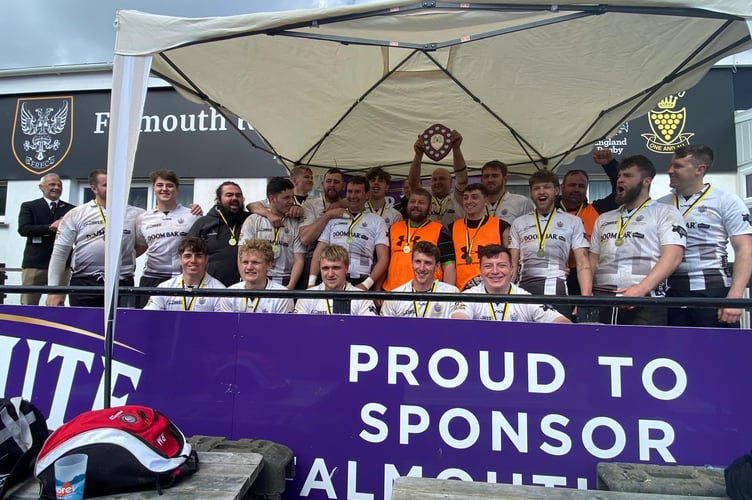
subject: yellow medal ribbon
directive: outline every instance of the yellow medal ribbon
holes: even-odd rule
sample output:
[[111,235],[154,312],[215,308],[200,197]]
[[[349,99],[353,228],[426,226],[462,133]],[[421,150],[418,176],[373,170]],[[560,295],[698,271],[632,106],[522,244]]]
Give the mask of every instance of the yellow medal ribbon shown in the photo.
[[[255,313],[259,304],[260,298],[261,297],[256,297],[252,305],[252,311],[250,311]],[[248,297],[243,297],[244,306],[243,311],[246,312],[248,311]],[[267,277],[266,283],[264,289],[268,286],[269,281]]]
[[95,198],[94,202],[97,207],[99,211],[101,221],[104,228],[106,228],[106,218],[101,206],[98,203]]
[[[190,301],[186,304],[186,296],[181,297],[182,301],[183,309],[184,311],[188,311],[192,310],[194,302],[197,297],[191,297]],[[202,278],[197,288],[202,288],[205,282],[206,278],[206,272],[202,277]],[[180,284],[181,288],[185,288],[183,279],[181,276]]]
[[534,210],[534,214],[536,231],[538,237],[539,245],[538,256],[542,258],[545,254],[545,241],[555,215],[556,210],[555,207],[549,215],[549,217],[542,234],[540,225],[539,216],[537,209]]
[[620,216],[617,222],[617,236],[615,244],[618,246],[622,245],[624,241],[624,233],[627,226],[633,217],[644,208],[651,200],[650,196],[627,218],[626,223],[623,219],[624,215],[623,213],[624,211],[623,206],[620,212]]
[[580,205],[576,211],[576,213],[573,213],[573,211],[567,209],[563,202],[563,201],[560,200],[559,204],[562,209],[564,211],[579,217],[580,214],[585,205],[585,203],[580,204]]
[[[407,234],[406,238],[407,238],[405,245],[409,249],[404,252],[408,252],[411,245],[412,240],[411,237],[411,223],[408,219],[408,221],[406,221],[407,229]],[[425,226],[430,222],[430,219],[424,222],[420,225],[415,228],[416,232]]]
[[369,209],[371,213],[376,213],[381,217],[383,217],[384,212],[387,207],[387,203],[384,203],[383,207],[378,212],[377,210],[374,206],[370,200],[368,202]]
[[449,199],[449,194],[440,200],[434,196],[432,196],[431,201],[432,201],[432,205],[436,207],[436,214],[440,217],[444,215],[445,206],[448,199]]
[[483,224],[484,224],[488,216],[484,215],[480,221],[471,240],[469,233],[469,229],[467,217],[466,216],[464,220],[466,228],[466,241],[467,255],[465,260],[467,264],[472,264],[472,248],[474,240]]
[[[505,303],[504,308],[502,315],[502,321],[506,321],[509,307],[509,303]],[[488,303],[489,308],[491,313],[491,315],[494,321],[497,321],[497,317],[495,309],[491,303]],[[510,287],[507,293],[509,295],[513,294],[512,293],[512,287],[510,284]]]
[[[430,308],[431,301],[427,302],[422,314],[420,314],[418,301],[413,301],[414,309],[416,318],[420,317],[425,318]],[[436,283],[435,280],[429,293],[434,293],[436,288]],[[413,293],[418,293],[413,285],[412,290]]]
[[350,243],[352,242],[352,232],[355,226],[363,216],[364,212],[362,212],[353,218],[348,226],[347,235],[347,242]]
[[230,227],[228,222],[227,221],[220,208],[218,208],[217,211],[230,232],[231,237],[228,242],[231,246],[234,246],[237,242],[236,238],[235,237],[235,232],[236,226],[234,227]]
[[[683,212],[682,216],[685,217],[693,210],[697,207],[702,200],[710,193],[712,187],[709,183],[708,186],[700,197],[693,203]],[[678,209],[679,207],[679,202],[677,194],[675,192],[674,197],[674,207]]]
[[498,207],[502,204],[506,196],[507,192],[506,190],[503,195],[501,197],[496,203],[492,205],[488,203],[486,203],[486,214],[490,216],[495,216],[495,212]]

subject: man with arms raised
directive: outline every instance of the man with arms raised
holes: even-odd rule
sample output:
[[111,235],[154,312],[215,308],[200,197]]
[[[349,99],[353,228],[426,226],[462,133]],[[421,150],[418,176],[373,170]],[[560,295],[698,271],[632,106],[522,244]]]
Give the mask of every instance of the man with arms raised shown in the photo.
[[[346,249],[338,245],[326,244],[317,249],[318,263],[317,267],[321,270],[322,283],[312,288],[312,290],[327,291],[359,291],[360,289],[353,286],[346,281],[350,257]],[[376,316],[376,309],[372,301],[355,299],[345,300],[320,298],[322,299],[300,299],[296,302],[294,312],[298,314],[330,315],[335,314],[346,314],[362,316]]]
[[[524,303],[494,302],[462,302],[454,305],[455,310],[450,316],[455,319],[467,319],[520,322],[563,323],[570,323],[569,319],[560,314],[550,306]],[[526,291],[511,283],[513,271],[511,264],[511,256],[509,250],[501,245],[488,245],[479,250],[480,260],[481,283],[463,292],[469,294],[518,295],[528,295]]]
[[369,199],[366,206],[369,212],[379,215],[385,222],[387,227],[404,219],[398,210],[393,207],[388,205],[385,198],[391,179],[391,175],[380,167],[373,167],[367,171],[366,178],[369,184]]
[[439,223],[429,219],[429,214],[431,207],[431,194],[423,188],[417,188],[410,196],[407,207],[408,213],[408,219],[394,224],[389,228],[390,252],[389,266],[387,272],[387,277],[382,286],[384,290],[390,291],[410,280],[413,274],[412,265],[412,253],[417,242],[424,241],[438,246],[441,255],[437,260],[436,278],[452,285],[455,281],[455,259],[453,243],[449,231]]
[[510,225],[505,221],[486,214],[486,193],[485,188],[482,184],[476,183],[467,186],[463,193],[463,209],[466,217],[459,219],[449,225],[448,230],[452,238],[455,256],[456,280],[455,285],[461,290],[475,285],[480,273],[479,250],[485,246],[494,244],[501,245],[508,240]]
[[268,274],[270,279],[293,290],[300,277],[303,270],[306,249],[301,243],[299,238],[298,219],[284,215],[294,206],[293,183],[288,179],[279,177],[273,177],[267,183],[267,192],[269,211],[275,216],[282,220],[282,225],[274,226],[269,218],[256,214],[251,214],[242,225],[240,243],[254,239],[262,239],[270,242],[274,258],[273,265]]
[[[411,255],[412,279],[391,291],[397,292],[430,293],[458,293],[459,291],[456,287],[438,280],[434,276],[440,267],[440,252],[438,247],[429,241],[421,240],[414,244]],[[417,300],[409,301],[387,300],[382,304],[381,315],[384,316],[429,318],[449,318],[453,309],[453,301],[431,301]]]
[[249,214],[243,208],[244,198],[240,186],[233,181],[225,181],[216,190],[215,206],[204,216],[200,218],[194,223],[189,232],[189,236],[197,236],[205,241],[209,249],[209,257],[207,271],[225,285],[229,286],[238,282],[240,278],[237,265],[237,245],[239,241],[242,225]]
[[[669,287],[667,297],[687,297],[742,298],[752,272],[752,221],[747,208],[742,200],[734,194],[704,182],[704,178],[713,161],[713,152],[708,146],[697,144],[676,148],[668,172],[673,193],[661,198],[659,202],[674,205],[682,214],[687,226],[687,240],[683,261],[668,280]],[[739,327],[742,310],[734,308],[671,308],[668,312],[668,324],[675,326],[717,327]],[[728,268],[727,246],[730,239],[735,256],[733,275]]]
[[[570,251],[573,251],[577,262],[579,284],[584,296],[592,295],[592,276],[588,254],[589,244],[585,236],[582,220],[576,216],[556,210],[555,203],[559,190],[558,176],[549,170],[538,170],[529,179],[531,195],[535,208],[532,212],[517,218],[511,226],[509,247],[512,259],[512,268],[515,272],[520,269],[519,283],[522,288],[534,295],[567,295],[566,276]],[[572,307],[568,305],[557,306],[557,310],[568,317],[571,313]]]
[[[93,200],[69,211],[59,224],[48,272],[48,281],[50,286],[65,286],[64,278],[66,263],[72,251],[72,276],[70,280],[70,286],[103,286],[105,269],[105,232],[107,220],[106,198],[107,192],[107,173],[103,170],[94,170],[89,175],[89,183],[94,196]],[[122,237],[120,241],[121,255],[121,263],[119,277],[119,286],[134,286],[135,258],[145,251],[147,247],[136,244],[136,222],[143,210],[132,206],[127,206]],[[79,294],[71,294],[69,301],[71,306],[104,307],[104,294],[89,295]],[[55,306],[64,305],[65,295],[49,294],[45,304]],[[123,305],[132,304],[131,297],[121,296],[119,302]]]
[[[56,235],[62,217],[75,206],[60,199],[63,191],[62,181],[57,174],[50,173],[41,177],[39,187],[43,197],[31,201],[23,202],[20,207],[18,221],[18,233],[27,239],[23,255],[22,266],[22,286],[42,286],[47,285],[48,269]],[[22,305],[38,305],[41,297],[41,293],[25,293],[20,296]],[[66,266],[63,282],[67,283],[70,279],[69,261]]]
[[[242,281],[229,287],[231,289],[258,290],[286,290],[284,286],[269,279],[267,275],[273,264],[274,254],[271,242],[255,239],[246,241],[238,249],[238,267]],[[223,297],[220,301],[220,309],[225,312],[274,313],[290,313],[293,309],[293,300],[289,298],[259,297],[252,298],[248,297]]]
[[[430,219],[446,226],[462,215],[461,206],[462,199],[461,194],[454,191],[454,197],[451,184],[451,174],[446,168],[438,167],[431,173],[431,204]],[[422,135],[419,135],[414,145],[414,156],[410,167],[407,181],[410,191],[421,188],[421,173],[422,159],[425,153],[425,148]],[[460,169],[466,169],[460,148],[461,137],[456,131],[452,131],[452,149],[454,157],[454,165],[455,173]]]
[[[178,244],[177,251],[181,274],[158,284],[159,288],[201,289],[202,288],[221,289],[225,288],[222,283],[206,273],[206,268],[208,261],[208,248],[204,240],[194,237],[185,237]],[[219,297],[188,296],[163,296],[155,295],[150,297],[144,309],[151,310],[176,311],[194,311],[219,312]]]
[[386,224],[382,218],[365,210],[365,206],[368,199],[369,184],[363,176],[353,176],[347,185],[348,218],[333,219],[328,222],[321,235],[311,263],[311,276],[309,276],[309,284],[314,280],[319,271],[318,262],[318,254],[326,245],[331,244],[342,246],[348,251],[350,258],[347,281],[363,290],[370,290],[375,284],[378,286],[388,267],[389,257],[389,242]]
[[[600,214],[618,208],[615,198],[618,165],[610,149],[593,150],[592,157],[595,163],[600,164],[608,177],[611,185],[611,193],[606,197],[589,203],[587,199],[587,193],[589,181],[589,175],[583,170],[570,170],[564,176],[562,184],[561,195],[558,201],[557,206],[567,213],[577,216],[582,220],[586,236],[589,243],[595,221]],[[569,273],[567,277],[567,286],[570,295],[581,295],[580,287],[577,275],[577,263],[574,254],[570,254],[569,263]]]
[[[181,268],[179,255],[177,249],[179,245],[199,216],[192,213],[191,209],[178,204],[179,178],[173,170],[160,170],[151,173],[150,176],[156,201],[156,207],[141,214],[137,223],[137,244],[147,246],[143,275],[139,283],[139,287],[154,287],[180,273]],[[147,298],[143,296],[136,296],[136,307],[145,307]]]
[[[640,154],[622,160],[618,168],[616,202],[621,204],[621,208],[601,214],[596,221],[591,241],[590,253],[591,267],[595,268],[593,288],[595,295],[622,295],[626,297],[665,296],[666,280],[681,262],[686,242],[686,228],[680,213],[674,207],[652,200],[649,195],[650,186],[656,173],[651,161]],[[616,307],[599,309],[600,322],[619,324],[650,325],[665,325],[667,320],[665,307]]]

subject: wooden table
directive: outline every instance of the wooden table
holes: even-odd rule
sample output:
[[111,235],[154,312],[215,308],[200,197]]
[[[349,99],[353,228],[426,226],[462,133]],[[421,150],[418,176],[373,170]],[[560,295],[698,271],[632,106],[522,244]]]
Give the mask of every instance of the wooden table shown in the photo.
[[[159,495],[156,490],[134,492],[98,497],[104,499],[126,499],[130,500],[141,499],[177,500],[182,499],[218,499],[239,500],[245,495],[263,467],[263,455],[255,453],[214,452],[198,452],[200,466],[198,471],[180,482],[171,488],[162,490],[164,495]],[[15,500],[38,499],[39,487],[36,478],[27,480],[21,488],[8,498]]]

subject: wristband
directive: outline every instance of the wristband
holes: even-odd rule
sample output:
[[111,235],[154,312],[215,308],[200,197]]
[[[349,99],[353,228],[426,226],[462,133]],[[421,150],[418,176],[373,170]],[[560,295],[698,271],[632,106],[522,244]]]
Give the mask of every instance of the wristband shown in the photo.
[[374,283],[374,281],[370,276],[364,280],[361,284],[364,286],[365,286],[366,290],[370,290]]
[[311,274],[308,279],[308,287],[311,287],[316,285],[317,277],[317,275]]

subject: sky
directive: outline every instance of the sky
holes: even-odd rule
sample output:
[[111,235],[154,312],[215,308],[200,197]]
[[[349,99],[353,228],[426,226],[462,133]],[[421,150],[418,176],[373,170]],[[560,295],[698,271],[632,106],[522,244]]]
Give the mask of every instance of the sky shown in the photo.
[[112,63],[115,37],[113,23],[116,11],[122,9],[132,9],[158,14],[186,17],[202,17],[241,14],[253,12],[316,8],[368,2],[373,0],[65,0],[3,0],[0,21],[0,70],[81,64]]

